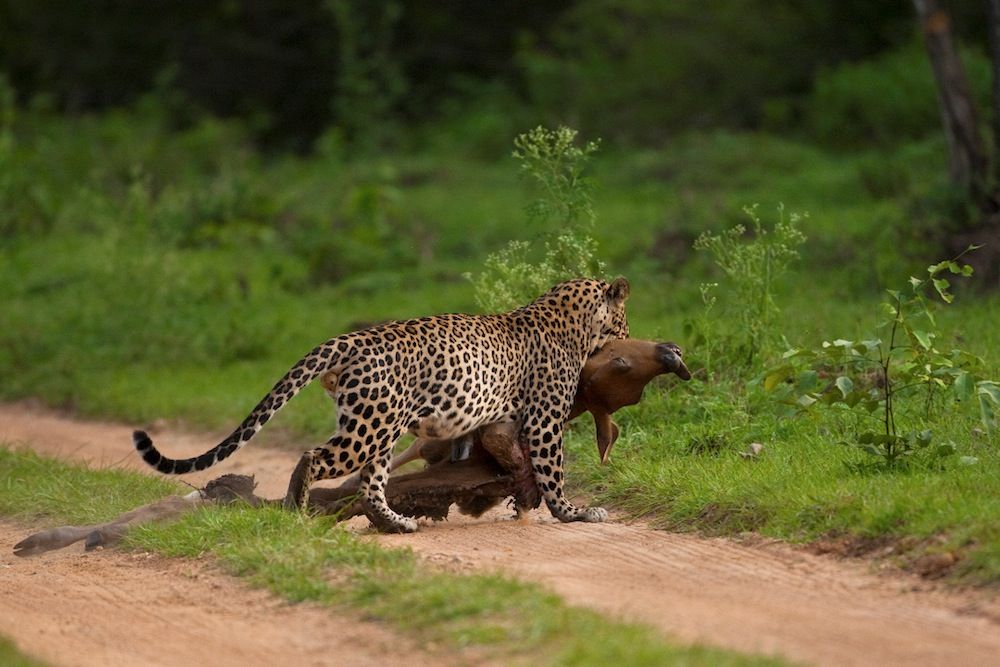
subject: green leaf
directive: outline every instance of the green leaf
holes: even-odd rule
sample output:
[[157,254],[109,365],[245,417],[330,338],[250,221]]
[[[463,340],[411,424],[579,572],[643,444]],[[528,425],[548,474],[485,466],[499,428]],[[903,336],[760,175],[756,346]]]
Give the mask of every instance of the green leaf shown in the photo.
[[848,376],[840,376],[835,381],[835,385],[840,391],[845,400],[852,391],[853,391],[854,385],[853,381]]
[[980,394],[979,397],[979,402],[981,422],[989,433],[993,433],[996,427],[996,417],[993,404],[992,406],[989,401],[985,399],[984,395]]
[[882,343],[881,339],[870,339],[868,340],[861,341],[857,344],[858,350],[865,354],[873,350],[876,350],[880,348]]
[[911,330],[912,335],[925,350],[931,349],[932,345],[932,339],[934,334],[918,330]]
[[949,260],[944,260],[936,264],[930,265],[927,269],[928,274],[932,277],[944,270],[949,264]]
[[982,381],[976,384],[976,391],[979,403],[981,420],[987,431],[992,434],[997,428],[996,410],[1000,405],[1000,386],[991,381]]
[[914,290],[918,290],[924,281],[911,275],[909,281]]
[[818,372],[812,369],[801,372],[796,379],[796,390],[800,393],[806,393],[812,391],[818,384]]
[[957,400],[961,401],[968,400],[972,396],[974,388],[973,378],[967,371],[960,371],[954,380],[952,386]]
[[976,390],[978,394],[988,396],[991,401],[996,405],[1000,406],[1000,384],[990,380],[986,380],[976,383]]
[[932,280],[934,286],[941,298],[947,303],[952,303],[954,297],[947,291],[950,286],[950,282],[946,279],[938,279],[936,278]]
[[931,444],[933,436],[931,429],[926,429],[919,432],[911,432],[906,435],[906,440],[919,448],[924,448]]
[[791,376],[795,369],[790,365],[784,365],[774,370],[765,377],[764,382],[764,387],[766,391],[771,391]]
[[880,396],[879,398],[875,399],[870,399],[864,402],[864,406],[869,413],[873,413],[881,411],[883,405],[886,400]]
[[818,399],[811,395],[807,394],[799,397],[796,401],[797,404],[803,408],[808,408],[817,402]]
[[866,452],[874,456],[879,457],[884,457],[886,453],[885,451],[872,444],[862,444],[858,446]]

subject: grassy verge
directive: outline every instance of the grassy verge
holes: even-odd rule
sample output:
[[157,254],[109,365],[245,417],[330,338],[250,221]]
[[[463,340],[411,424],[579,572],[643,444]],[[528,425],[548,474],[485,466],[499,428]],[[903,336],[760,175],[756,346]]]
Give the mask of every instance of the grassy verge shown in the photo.
[[134,507],[152,502],[172,493],[187,493],[190,489],[166,479],[138,475],[127,471],[109,469],[93,470],[77,466],[65,465],[30,452],[10,449],[0,443],[0,514],[19,519],[84,524],[107,521]]
[[0,636],[0,665],[7,667],[47,667],[47,663],[42,662],[33,658],[27,656],[19,651],[13,643]]
[[[615,415],[623,430],[609,466],[601,466],[595,457],[589,423],[581,419],[569,441],[574,478],[602,501],[649,519],[668,529],[735,535],[750,531],[795,542],[817,542],[819,547],[857,554],[889,553],[899,566],[930,576],[947,576],[961,583],[1000,584],[1000,436],[985,431],[976,405],[942,395],[927,414],[922,394],[900,402],[900,427],[930,429],[936,442],[955,444],[956,454],[939,460],[917,454],[908,465],[892,468],[876,465],[877,459],[846,443],[866,424],[840,410],[794,416],[762,388],[758,379],[735,379],[723,373],[709,380],[696,371],[696,379],[686,385],[669,379],[647,390],[642,403]],[[820,286],[809,285],[797,297],[789,296],[780,328],[795,345],[815,345],[824,340],[862,335],[874,320],[876,299],[857,299],[846,304]],[[937,315],[944,341],[941,347],[961,346],[985,358],[989,377],[998,377],[996,316],[1000,301],[995,296],[973,299]],[[742,456],[750,443],[764,444],[764,454],[753,458]],[[692,369],[704,362],[693,349]]]
[[[214,555],[225,568],[292,601],[308,600],[355,611],[367,618],[385,622],[423,642],[459,649],[473,647],[509,662],[560,665],[622,664],[627,665],[760,665],[783,664],[777,659],[750,657],[702,647],[685,648],[669,645],[648,628],[611,621],[593,612],[569,606],[539,587],[498,575],[455,575],[426,570],[409,550],[387,550],[357,538],[326,519],[313,519],[275,509],[256,510],[240,507],[198,509],[174,523],[141,527],[130,533],[127,545],[175,557]],[[161,495],[170,487],[157,479],[131,473],[87,470],[30,454],[0,448],[0,478],[8,481],[0,487],[0,513],[25,519],[42,518],[51,521],[100,520]]]
[[[942,425],[944,439],[962,443],[962,455],[979,459],[975,465],[963,465],[955,458],[934,469],[915,465],[905,469],[883,470],[869,466],[865,454],[843,445],[834,425],[805,419],[788,421],[757,416],[752,421],[732,410],[720,411],[695,423],[651,428],[628,419],[610,467],[600,467],[587,434],[573,438],[573,471],[585,476],[586,487],[601,501],[649,519],[661,527],[734,536],[749,531],[801,543],[843,537],[848,552],[866,553],[865,545],[882,548],[890,545],[901,566],[932,575],[950,574],[969,583],[1000,583],[1000,466],[995,443],[981,435],[970,435],[968,424]],[[684,408],[666,397],[652,395],[644,409],[675,417]],[[764,443],[764,452],[753,460],[741,456],[751,442]],[[927,555],[944,554],[941,570],[925,570]]]

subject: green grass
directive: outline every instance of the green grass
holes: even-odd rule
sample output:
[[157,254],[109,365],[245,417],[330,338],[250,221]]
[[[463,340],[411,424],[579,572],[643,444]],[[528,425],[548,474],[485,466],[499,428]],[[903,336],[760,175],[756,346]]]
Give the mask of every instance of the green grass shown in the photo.
[[[931,429],[936,442],[954,442],[958,454],[938,461],[918,456],[907,466],[887,470],[869,455],[847,444],[855,431],[870,426],[843,412],[793,416],[753,379],[736,379],[723,373],[708,380],[697,373],[693,382],[664,381],[647,391],[641,404],[616,414],[623,434],[607,467],[598,463],[587,418],[582,418],[569,442],[571,474],[600,501],[651,519],[656,525],[671,529],[735,536],[750,531],[799,543],[832,536],[854,538],[859,544],[896,542],[898,564],[907,568],[924,554],[948,550],[960,558],[950,576],[965,583],[997,584],[1000,574],[1000,436],[985,431],[975,405],[958,403],[946,395],[929,415],[923,414],[923,394],[899,401],[900,429]],[[811,305],[788,304],[781,329],[794,345],[815,345],[826,339],[857,336],[870,331],[877,300],[858,300],[845,304],[815,285],[803,293]],[[1000,298],[967,298],[937,316],[945,349],[957,344],[985,357],[989,377],[999,377],[995,325]],[[753,441],[765,445],[765,454],[751,461],[740,456]],[[694,350],[688,365],[697,370],[703,361]],[[798,325],[795,310],[808,312],[808,321]],[[960,457],[975,457],[975,465],[963,465]]]
[[74,524],[87,524],[109,520],[137,506],[155,501],[171,493],[187,493],[188,488],[165,479],[146,477],[115,469],[90,470],[81,467],[55,464],[52,459],[39,456],[29,451],[12,449],[0,443],[0,514],[24,520],[61,521]]
[[0,665],[4,665],[4,667],[47,667],[47,663],[35,659],[27,656],[20,652],[12,642],[0,636]]
[[[370,541],[359,539],[327,519],[316,519],[274,508],[256,509],[237,507],[202,507],[171,523],[140,526],[129,533],[126,546],[176,557],[215,556],[228,570],[291,601],[311,601],[356,612],[367,619],[384,622],[424,643],[460,650],[472,646],[495,657],[518,663],[565,665],[621,664],[628,665],[783,665],[778,659],[748,657],[710,648],[671,646],[649,628],[610,620],[595,613],[570,606],[536,586],[498,575],[453,575],[423,567],[409,549],[382,549]],[[0,479],[11,480],[0,488],[0,514],[25,518],[45,518],[48,522],[100,520],[164,494],[168,486],[161,481],[134,473],[95,471],[0,447]]]
[[[22,115],[7,160],[16,168],[0,193],[0,230],[8,233],[0,250],[0,297],[4,305],[0,330],[0,399],[35,397],[82,413],[144,423],[167,417],[195,427],[230,429],[303,353],[330,336],[378,320],[475,309],[472,286],[461,274],[480,270],[486,254],[503,246],[516,228],[520,237],[537,241],[545,230],[522,226],[530,193],[511,159],[479,160],[446,152],[335,158],[257,155],[237,129],[209,120],[179,132],[160,126],[158,119],[124,112],[72,122],[52,117]],[[595,467],[584,428],[574,441],[569,477],[605,499],[672,527],[732,534],[751,528],[787,539],[808,540],[834,533],[864,538],[881,534],[921,549],[955,549],[963,555],[955,574],[969,581],[1000,580],[996,498],[997,440],[973,434],[977,422],[971,407],[948,405],[926,425],[980,463],[966,468],[947,460],[939,470],[914,465],[908,472],[858,472],[862,453],[839,445],[850,422],[782,417],[779,405],[748,383],[780,349],[781,338],[796,346],[870,335],[882,287],[901,284],[933,259],[919,241],[928,229],[951,223],[956,209],[944,181],[946,148],[937,137],[880,151],[834,152],[768,134],[712,132],[677,137],[663,148],[626,151],[609,147],[594,160],[598,222],[593,232],[612,273],[627,275],[633,285],[629,308],[633,336],[680,342],[702,382],[678,388],[668,398],[651,389],[642,405],[619,413],[624,435],[611,468]],[[742,206],[759,201],[766,226],[782,200],[789,210],[811,213],[801,230],[809,237],[798,271],[779,282],[777,298],[783,313],[773,324],[773,343],[756,369],[738,371],[724,355],[711,361],[685,326],[703,316],[698,284],[721,279],[707,257],[690,249],[697,234],[745,222]],[[938,316],[943,340],[984,356],[991,377],[1000,377],[1000,298],[970,293]],[[292,436],[304,447],[324,441],[333,424],[331,404],[312,386],[270,423],[255,446]],[[718,344],[733,335],[734,312],[721,303],[706,329]],[[750,441],[764,442],[768,454],[749,464],[735,454]],[[719,455],[690,454],[691,441],[723,442]]]

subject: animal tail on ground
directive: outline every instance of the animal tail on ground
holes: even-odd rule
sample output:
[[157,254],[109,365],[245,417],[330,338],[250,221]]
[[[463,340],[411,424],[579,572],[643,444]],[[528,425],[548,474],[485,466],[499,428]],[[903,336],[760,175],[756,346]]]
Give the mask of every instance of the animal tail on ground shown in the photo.
[[227,458],[245,445],[269,420],[279,410],[302,389],[326,371],[341,366],[352,349],[352,344],[340,339],[333,339],[315,348],[284,375],[233,432],[213,448],[198,456],[184,459],[172,459],[165,456],[156,448],[146,431],[137,430],[133,434],[133,444],[145,462],[162,474],[183,474],[207,469]]

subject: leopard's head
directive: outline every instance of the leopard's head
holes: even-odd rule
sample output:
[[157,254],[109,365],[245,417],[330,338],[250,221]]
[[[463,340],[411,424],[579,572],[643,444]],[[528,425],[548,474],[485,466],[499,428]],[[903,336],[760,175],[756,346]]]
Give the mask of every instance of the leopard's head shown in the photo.
[[629,329],[625,304],[629,294],[629,283],[625,278],[619,277],[609,284],[603,283],[603,288],[601,296],[601,303],[598,309],[598,315],[594,323],[594,334],[591,349],[591,353],[595,352],[610,340],[629,338]]

